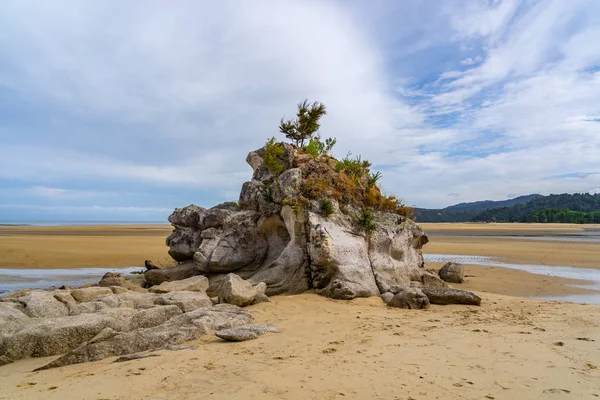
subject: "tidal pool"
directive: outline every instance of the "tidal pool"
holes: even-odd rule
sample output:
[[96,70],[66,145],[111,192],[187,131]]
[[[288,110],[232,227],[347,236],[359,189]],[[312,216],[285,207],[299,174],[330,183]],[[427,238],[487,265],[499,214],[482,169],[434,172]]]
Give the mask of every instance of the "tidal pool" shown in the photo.
[[141,267],[125,267],[123,268],[88,268],[66,269],[20,269],[0,268],[0,294],[11,292],[26,288],[47,289],[63,286],[62,285],[75,287],[86,284],[97,283],[106,272],[116,272],[126,274],[145,270]]
[[[503,263],[497,257],[464,255],[440,254],[424,254],[425,263],[439,263],[454,262],[469,265],[479,265],[515,269],[524,271],[536,274],[562,278],[582,280],[588,281],[588,284],[576,285],[571,286],[600,291],[600,270],[596,269],[558,266],[521,264]],[[534,297],[538,299],[549,300],[568,301],[580,303],[600,304],[600,292],[596,293],[572,295],[566,296],[540,297]]]

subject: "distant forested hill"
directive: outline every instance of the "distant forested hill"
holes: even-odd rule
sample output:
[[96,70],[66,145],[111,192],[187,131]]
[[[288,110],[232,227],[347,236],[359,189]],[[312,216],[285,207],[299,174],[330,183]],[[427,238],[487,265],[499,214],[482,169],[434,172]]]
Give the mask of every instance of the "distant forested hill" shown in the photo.
[[490,200],[467,203],[462,203],[441,209],[431,209],[415,208],[415,214],[418,222],[469,222],[482,212],[494,208],[509,207],[518,204],[525,204],[532,200],[543,196],[539,194],[532,194],[502,201],[490,201]]
[[567,194],[551,195],[537,198],[525,204],[518,204],[511,207],[504,207],[489,209],[480,213],[473,218],[473,221],[490,222],[549,222],[582,223],[600,223],[600,194]]
[[492,201],[483,201],[471,203],[462,203],[442,209],[425,209],[415,208],[415,214],[418,222],[543,222],[588,223],[600,223],[600,194],[576,193],[578,194],[554,194],[547,196],[536,194],[514,198],[509,200],[496,202]]

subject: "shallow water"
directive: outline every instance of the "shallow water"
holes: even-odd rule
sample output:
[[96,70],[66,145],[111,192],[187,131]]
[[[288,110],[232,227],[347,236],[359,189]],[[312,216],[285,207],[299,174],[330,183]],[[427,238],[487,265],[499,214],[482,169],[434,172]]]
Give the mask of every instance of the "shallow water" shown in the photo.
[[0,294],[11,292],[27,288],[48,289],[63,286],[63,285],[76,287],[81,285],[97,283],[106,272],[116,272],[126,274],[143,270],[141,267],[126,267],[124,268],[90,268],[68,269],[18,269],[0,268]]
[[[571,285],[587,289],[600,291],[600,270],[594,269],[563,266],[534,265],[524,264],[515,264],[500,262],[498,258],[486,256],[461,255],[443,254],[424,254],[425,262],[436,263],[456,262],[461,264],[490,266],[520,270],[536,274],[562,278],[582,280],[588,281],[588,284],[578,285]],[[539,299],[550,300],[570,301],[579,303],[600,304],[600,293],[584,294],[564,296],[546,297],[538,297]]]
[[597,234],[561,235],[542,235],[538,236],[522,235],[460,235],[448,235],[437,233],[428,235],[432,237],[439,236],[447,236],[465,238],[488,239],[507,239],[522,240],[545,241],[574,242],[587,242],[600,243],[600,238]]

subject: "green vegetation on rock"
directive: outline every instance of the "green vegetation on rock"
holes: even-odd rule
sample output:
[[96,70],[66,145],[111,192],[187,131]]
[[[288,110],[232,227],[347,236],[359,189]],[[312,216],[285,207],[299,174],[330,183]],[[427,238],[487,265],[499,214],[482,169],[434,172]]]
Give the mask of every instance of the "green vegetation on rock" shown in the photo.
[[325,199],[321,201],[321,210],[324,216],[328,216],[334,213],[334,209],[333,205],[331,201],[327,199]]
[[326,115],[326,108],[321,102],[316,102],[309,104],[307,99],[298,104],[298,110],[296,115],[296,119],[286,121],[282,118],[279,126],[280,132],[284,134],[289,139],[293,141],[296,146],[304,147],[305,141],[309,140],[316,134],[320,127],[320,118],[324,115]]
[[396,196],[384,196],[377,183],[381,177],[381,172],[370,172],[371,162],[362,159],[360,155],[353,157],[350,153],[340,161],[329,155],[336,142],[336,138],[329,138],[322,142],[318,132],[320,125],[319,120],[326,112],[325,106],[319,102],[310,103],[305,99],[299,106],[296,119],[286,121],[282,119],[279,128],[282,133],[293,142],[293,156],[289,158],[283,145],[272,138],[266,143],[264,159],[269,171],[276,176],[286,168],[290,161],[282,162],[282,158],[293,159],[293,167],[301,170],[302,178],[298,195],[292,201],[297,205],[308,205],[313,200],[319,202],[323,215],[330,215],[334,210],[332,201],[337,201],[343,213],[349,205],[361,210],[390,212],[409,217],[413,216],[413,209],[406,206]]
[[276,138],[272,137],[266,143],[265,147],[264,162],[270,172],[275,176],[282,172],[284,168],[284,164],[280,161],[280,157],[285,153],[285,149],[281,143],[276,142]]

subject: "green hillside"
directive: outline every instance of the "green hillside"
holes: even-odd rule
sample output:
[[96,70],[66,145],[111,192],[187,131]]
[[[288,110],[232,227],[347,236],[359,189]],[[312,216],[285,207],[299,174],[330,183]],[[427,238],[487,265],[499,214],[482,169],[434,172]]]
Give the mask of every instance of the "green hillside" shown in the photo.
[[574,194],[564,194],[544,196],[533,200],[525,204],[519,204],[509,207],[505,207],[489,209],[480,213],[473,218],[473,221],[490,222],[534,222],[549,223],[553,222],[562,223],[600,223],[600,194],[587,194],[578,193]]

